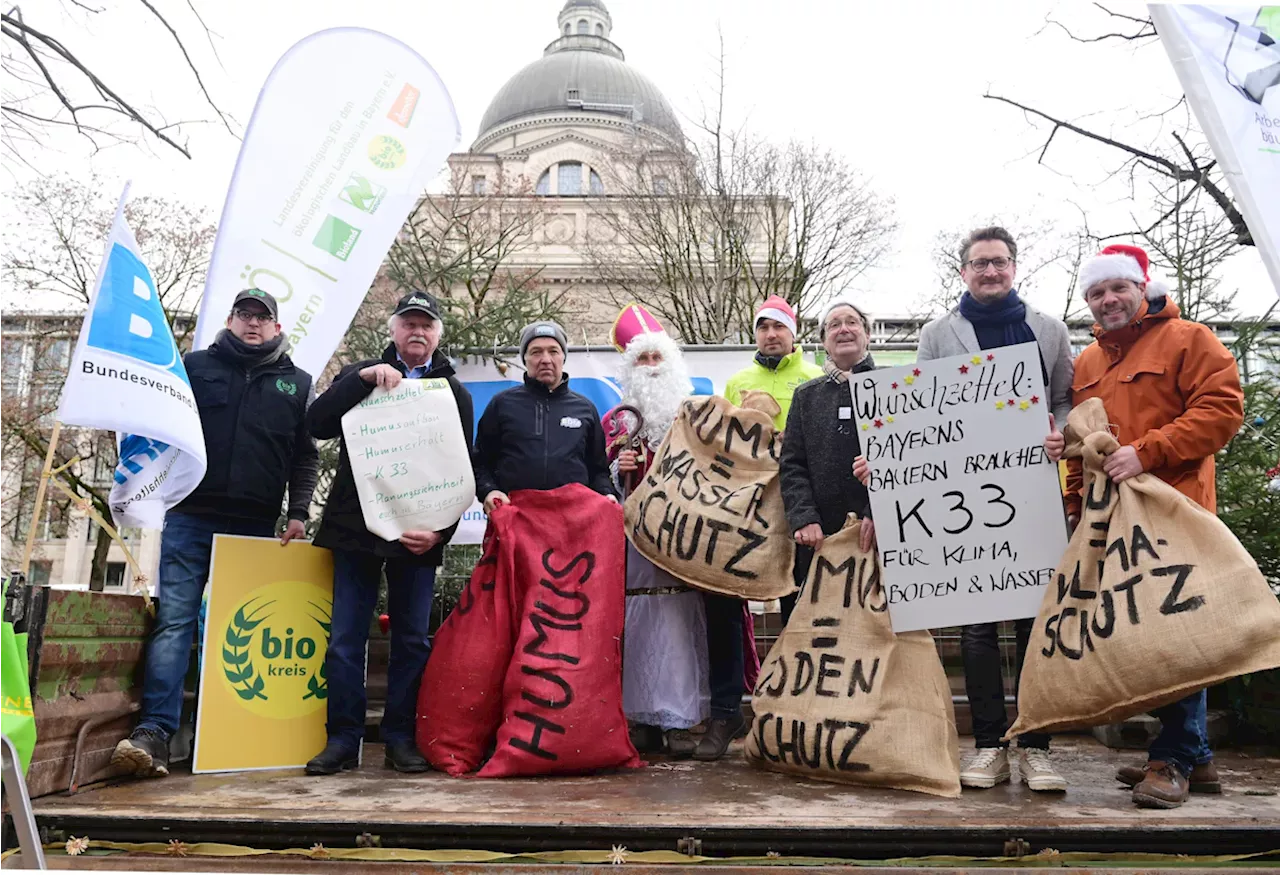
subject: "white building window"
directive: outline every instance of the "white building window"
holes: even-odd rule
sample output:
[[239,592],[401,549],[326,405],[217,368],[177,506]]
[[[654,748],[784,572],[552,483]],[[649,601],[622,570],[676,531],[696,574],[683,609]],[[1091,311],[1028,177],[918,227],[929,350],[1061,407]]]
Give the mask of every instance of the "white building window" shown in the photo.
[[665,195],[669,193],[669,183],[667,177],[663,176],[655,176],[653,179],[653,193],[656,195]]
[[482,175],[473,175],[471,178],[471,194],[481,196],[487,194],[487,179]]
[[604,35],[604,28],[602,24],[596,23],[595,29],[596,35],[603,37]]
[[570,23],[566,22],[564,26],[564,35],[571,35],[571,27]]
[[548,170],[542,173],[537,182],[535,188],[535,194],[544,196],[549,195],[550,181],[550,171]]
[[558,194],[562,196],[582,196],[583,192],[583,165],[578,162],[563,162],[558,165]]
[[577,34],[589,34],[589,26],[587,20],[581,18],[577,23]]
[[605,194],[602,180],[596,171],[592,169],[589,176],[589,194],[599,196]]

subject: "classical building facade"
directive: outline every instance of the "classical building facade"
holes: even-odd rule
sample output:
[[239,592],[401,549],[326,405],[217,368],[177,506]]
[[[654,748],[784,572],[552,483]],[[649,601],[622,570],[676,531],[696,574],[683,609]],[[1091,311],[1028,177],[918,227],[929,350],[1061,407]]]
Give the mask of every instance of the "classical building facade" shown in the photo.
[[618,307],[602,287],[591,250],[608,245],[615,234],[612,216],[624,192],[632,198],[642,185],[659,198],[666,192],[665,166],[675,171],[684,147],[684,135],[671,104],[647,77],[627,63],[622,48],[613,41],[613,19],[602,0],[568,0],[557,16],[557,36],[543,49],[543,56],[519,70],[496,92],[482,118],[477,136],[467,151],[453,154],[448,159],[454,186],[476,197],[516,191],[536,196],[540,215],[527,246],[512,255],[512,265],[540,268],[539,281],[567,291],[565,321],[570,324],[573,342],[605,343]]

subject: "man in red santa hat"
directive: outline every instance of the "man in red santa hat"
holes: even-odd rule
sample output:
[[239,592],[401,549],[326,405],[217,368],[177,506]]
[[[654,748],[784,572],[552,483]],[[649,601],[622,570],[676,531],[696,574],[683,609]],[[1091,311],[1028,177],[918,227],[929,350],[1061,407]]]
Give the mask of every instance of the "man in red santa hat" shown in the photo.
[[[627,589],[623,673],[623,704],[636,748],[643,753],[667,752],[676,757],[692,757],[698,745],[689,730],[707,718],[710,704],[706,622],[702,594],[652,563],[627,543]],[[603,417],[606,445],[617,486],[625,496],[639,483],[675,419],[682,401],[693,391],[680,348],[648,311],[637,303],[622,310],[613,327],[612,340],[624,359],[618,376],[623,392],[622,403]],[[633,414],[627,406],[639,411],[642,422]]]

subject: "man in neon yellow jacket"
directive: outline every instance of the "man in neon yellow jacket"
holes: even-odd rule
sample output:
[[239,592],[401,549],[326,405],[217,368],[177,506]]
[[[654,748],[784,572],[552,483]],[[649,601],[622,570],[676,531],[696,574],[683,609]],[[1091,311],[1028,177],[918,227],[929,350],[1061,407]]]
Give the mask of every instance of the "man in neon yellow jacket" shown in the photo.
[[751,390],[764,391],[777,401],[781,409],[774,422],[776,429],[783,431],[795,389],[807,381],[824,375],[821,368],[803,359],[802,350],[795,344],[796,320],[794,309],[780,296],[771,296],[756,310],[755,331],[757,351],[753,361],[749,366],[733,375],[726,384],[724,397],[735,406],[740,406],[743,394]]

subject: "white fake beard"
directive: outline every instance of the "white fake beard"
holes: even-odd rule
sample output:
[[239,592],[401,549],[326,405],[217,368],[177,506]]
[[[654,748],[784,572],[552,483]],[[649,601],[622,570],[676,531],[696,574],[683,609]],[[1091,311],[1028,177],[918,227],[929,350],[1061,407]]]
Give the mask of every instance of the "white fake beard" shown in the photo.
[[626,373],[623,383],[625,394],[624,403],[631,404],[639,409],[644,417],[644,426],[638,435],[650,448],[655,449],[660,445],[676,418],[681,404],[692,391],[692,385],[682,362],[668,361],[656,366],[633,365]]

